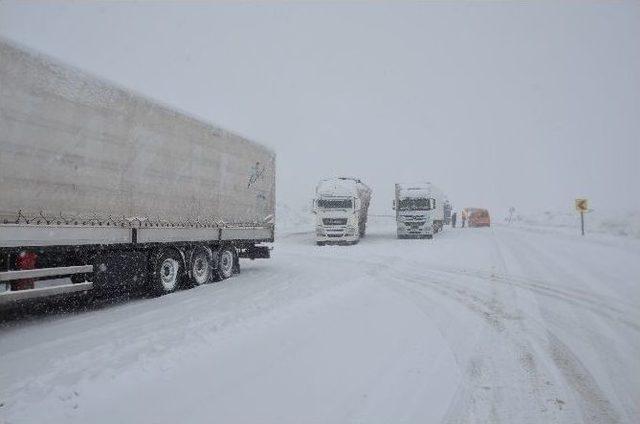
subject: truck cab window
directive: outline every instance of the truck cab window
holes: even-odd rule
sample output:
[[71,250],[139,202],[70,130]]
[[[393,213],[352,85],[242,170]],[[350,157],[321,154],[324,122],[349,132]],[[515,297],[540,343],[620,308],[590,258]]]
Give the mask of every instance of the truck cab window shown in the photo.
[[319,199],[317,202],[318,207],[324,209],[348,209],[353,208],[353,203],[351,199]]
[[428,210],[432,210],[430,199],[418,198],[407,198],[399,200],[399,210],[402,211]]

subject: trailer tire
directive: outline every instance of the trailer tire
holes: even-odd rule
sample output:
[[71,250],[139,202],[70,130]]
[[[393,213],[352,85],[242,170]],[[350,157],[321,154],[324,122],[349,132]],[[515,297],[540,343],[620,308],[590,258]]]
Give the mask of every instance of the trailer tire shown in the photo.
[[159,295],[165,294],[173,292],[178,288],[182,274],[182,259],[178,253],[178,252],[169,249],[161,251],[157,254],[152,266],[153,266],[151,277],[151,287],[153,292]]
[[317,241],[316,244],[318,246],[325,246],[326,243],[325,242]]
[[238,254],[236,250],[236,253],[234,257],[233,274],[239,274],[241,270],[240,267],[239,255]]
[[217,266],[215,270],[214,274],[216,281],[224,280],[230,278],[233,274],[234,264],[236,256],[235,249],[231,246],[224,246],[218,251],[217,258]]
[[192,255],[190,263],[190,285],[194,287],[205,284],[211,281],[213,272],[211,256],[207,249],[197,248]]

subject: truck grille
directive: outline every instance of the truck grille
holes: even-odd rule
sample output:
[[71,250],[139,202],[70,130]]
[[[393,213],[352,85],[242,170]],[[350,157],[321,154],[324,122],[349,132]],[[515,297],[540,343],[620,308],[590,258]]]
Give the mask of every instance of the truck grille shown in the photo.
[[323,218],[323,225],[346,225],[348,219],[344,218]]
[[425,217],[421,216],[404,216],[402,221],[406,224],[417,225],[423,225],[426,221]]

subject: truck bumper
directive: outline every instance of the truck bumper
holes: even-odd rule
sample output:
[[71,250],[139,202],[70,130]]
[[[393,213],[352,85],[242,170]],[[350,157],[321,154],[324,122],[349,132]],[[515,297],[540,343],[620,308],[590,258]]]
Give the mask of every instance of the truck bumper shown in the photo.
[[434,233],[432,225],[427,224],[418,227],[414,226],[406,225],[402,223],[397,223],[397,233],[398,237],[418,237],[433,236]]
[[354,243],[358,241],[360,237],[357,229],[349,230],[345,227],[341,228],[321,227],[316,227],[316,241],[322,243]]
[[360,240],[358,236],[317,236],[316,239],[317,242],[328,243],[335,243],[337,244],[342,243],[354,243]]

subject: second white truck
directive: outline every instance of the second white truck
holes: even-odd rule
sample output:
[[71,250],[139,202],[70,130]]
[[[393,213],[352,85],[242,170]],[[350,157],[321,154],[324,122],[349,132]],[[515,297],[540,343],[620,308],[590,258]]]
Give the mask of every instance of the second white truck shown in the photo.
[[396,213],[397,233],[397,238],[420,237],[432,238],[434,234],[442,230],[444,223],[444,196],[441,190],[429,182],[407,184],[395,183],[395,198],[393,202],[393,207]]
[[321,245],[329,243],[340,243],[355,244],[365,235],[368,211],[372,190],[358,178],[339,177],[320,181],[316,188],[316,196],[313,202],[313,211],[316,216],[316,244]]

